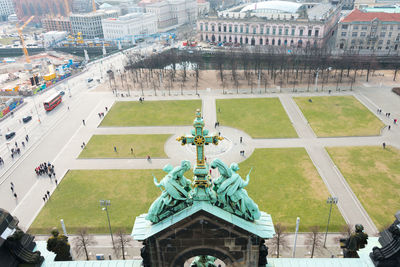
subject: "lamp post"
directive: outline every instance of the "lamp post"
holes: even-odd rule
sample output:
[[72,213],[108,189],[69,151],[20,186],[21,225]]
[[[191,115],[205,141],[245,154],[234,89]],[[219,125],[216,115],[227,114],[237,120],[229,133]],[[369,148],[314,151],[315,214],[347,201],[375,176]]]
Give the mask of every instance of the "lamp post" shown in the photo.
[[316,71],[315,86],[315,90],[317,93],[318,89],[317,87],[319,74],[320,69],[318,67]]
[[102,210],[106,211],[107,217],[110,233],[113,246],[115,248],[113,237],[110,221],[109,215],[108,213],[108,209],[107,207],[111,205],[110,200],[100,200],[100,206],[104,207],[102,209]]
[[324,241],[324,243],[323,247],[326,247],[327,234],[328,232],[330,220],[332,208],[333,204],[337,204],[338,202],[338,197],[335,197],[329,196],[327,200],[327,204],[330,204],[330,207],[329,212],[327,225],[326,230]]
[[295,258],[296,247],[297,239],[298,231],[299,229],[300,217],[297,217],[296,223],[296,227],[294,240],[294,244],[292,257]]

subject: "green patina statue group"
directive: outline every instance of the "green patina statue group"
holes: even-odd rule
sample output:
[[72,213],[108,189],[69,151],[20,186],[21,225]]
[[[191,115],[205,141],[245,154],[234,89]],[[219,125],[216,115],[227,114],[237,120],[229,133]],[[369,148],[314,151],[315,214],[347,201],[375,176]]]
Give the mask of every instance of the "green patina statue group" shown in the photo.
[[[193,169],[194,177],[193,183],[183,175],[190,169],[190,162],[186,160],[182,161],[181,165],[174,168],[169,164],[162,169],[168,174],[158,183],[156,177],[154,177],[154,184],[162,190],[161,195],[154,201],[149,210],[146,218],[153,223],[157,223],[179,211],[191,205],[195,201],[208,201],[224,210],[236,215],[246,220],[253,221],[260,218],[260,212],[256,203],[248,196],[247,192],[244,188],[248,185],[250,178],[250,172],[247,174],[245,182],[237,172],[239,169],[238,163],[232,163],[230,168],[219,159],[213,160],[210,165],[205,162],[204,145],[212,144],[217,145],[222,138],[216,135],[212,136],[207,136],[208,130],[204,129],[204,123],[199,110],[196,111],[196,118],[193,124],[195,128],[189,136],[182,136],[177,139],[184,145],[189,144],[196,145],[196,164]],[[212,182],[209,170],[210,167],[219,170],[220,176]]]

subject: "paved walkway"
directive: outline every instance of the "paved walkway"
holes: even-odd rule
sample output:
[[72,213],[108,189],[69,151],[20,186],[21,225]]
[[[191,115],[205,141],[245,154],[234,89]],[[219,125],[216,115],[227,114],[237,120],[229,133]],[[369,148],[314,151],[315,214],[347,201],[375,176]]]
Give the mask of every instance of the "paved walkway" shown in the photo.
[[[59,137],[66,136],[60,143],[55,146],[57,153],[49,154],[45,160],[37,160],[37,163],[49,160],[56,166],[56,172],[60,182],[65,173],[70,169],[161,169],[166,163],[179,164],[182,159],[191,159],[194,164],[194,152],[187,146],[180,146],[175,139],[178,136],[190,133],[192,126],[152,127],[98,127],[101,121],[97,115],[98,112],[104,112],[104,106],[111,107],[115,100],[110,93],[88,93],[83,95],[80,103],[85,103],[85,106],[74,107],[63,118],[66,126],[56,130]],[[304,147],[308,153],[331,194],[339,197],[338,207],[346,221],[351,224],[363,223],[368,234],[378,233],[376,227],[325,150],[327,146],[381,145],[383,141],[400,149],[400,127],[392,127],[392,131],[383,130],[381,136],[357,137],[317,138],[305,118],[292,98],[292,94],[260,95],[265,97],[279,97],[299,137],[284,139],[253,139],[247,134],[240,130],[225,126],[214,128],[214,124],[218,118],[215,103],[217,98],[252,98],[261,96],[259,95],[226,95],[214,92],[202,92],[201,97],[203,105],[205,123],[210,132],[220,132],[225,139],[220,151],[212,146],[206,147],[206,154],[209,161],[217,157],[226,162],[241,162],[251,155],[255,148]],[[77,159],[81,150],[82,141],[87,143],[93,134],[137,134],[172,134],[165,145],[165,151],[169,158],[162,159],[154,158],[150,161],[143,159]],[[14,203],[9,201],[4,207],[13,211],[13,215],[18,217],[23,228],[28,228],[44,204],[42,198],[46,190],[54,191],[56,187],[53,181],[47,178],[36,178],[33,172],[34,166],[29,166],[32,170],[31,180],[35,181],[26,185],[30,187],[24,190],[24,198]],[[188,96],[149,96],[146,92],[146,100],[187,99],[198,99],[197,95]],[[376,108],[371,100],[359,91],[345,94],[353,94],[374,113]],[[53,142],[45,139],[40,145],[53,146]],[[391,121],[383,116],[377,116],[388,125]],[[136,97],[119,99],[124,101],[137,100]],[[307,93],[302,96],[321,95],[321,93]],[[239,150],[245,150],[245,156],[240,156]],[[69,135],[62,134],[68,126]],[[86,122],[85,126],[81,125],[83,117]],[[238,142],[243,136],[243,143]]]

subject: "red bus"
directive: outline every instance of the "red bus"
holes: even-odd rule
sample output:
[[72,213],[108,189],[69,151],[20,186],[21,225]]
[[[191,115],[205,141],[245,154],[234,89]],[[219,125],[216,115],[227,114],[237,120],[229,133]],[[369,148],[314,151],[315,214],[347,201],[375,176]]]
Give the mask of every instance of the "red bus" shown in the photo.
[[58,93],[53,95],[49,98],[43,103],[45,111],[50,111],[54,109],[55,107],[61,103],[62,99],[62,94],[60,93]]

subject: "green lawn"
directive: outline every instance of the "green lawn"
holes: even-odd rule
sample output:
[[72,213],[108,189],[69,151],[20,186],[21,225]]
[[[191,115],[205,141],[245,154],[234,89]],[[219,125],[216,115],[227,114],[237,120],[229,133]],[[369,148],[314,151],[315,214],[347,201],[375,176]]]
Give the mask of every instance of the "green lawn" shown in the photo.
[[20,39],[13,37],[7,37],[5,38],[0,38],[0,44],[5,45],[9,45],[13,44],[13,41],[18,40]]
[[284,138],[297,137],[297,134],[290,121],[278,98],[252,98],[248,99],[217,99],[216,103],[218,120],[221,125],[229,126],[240,129],[244,131],[254,138]]
[[[240,164],[240,173],[243,179],[252,166],[253,168],[250,178],[250,182],[247,188],[248,193],[251,198],[256,201],[260,209],[272,215],[272,219],[275,224],[279,222],[287,226],[289,231],[295,231],[296,218],[300,216],[300,231],[307,232],[310,226],[319,225],[321,229],[325,229],[330,206],[325,203],[329,193],[308,155],[304,148],[288,148],[280,149],[256,149],[250,158]],[[333,207],[329,231],[334,232],[340,231],[345,222],[336,206]]]
[[129,233],[132,229],[134,223],[135,217],[143,213],[146,213],[151,204],[158,196],[162,192],[153,183],[152,173],[159,179],[165,174],[162,170],[74,170],[68,172],[66,176],[62,181],[56,191],[30,227],[32,232],[40,234],[48,234],[52,227],[60,227],[60,219],[64,220],[68,233],[75,233],[80,226],[88,227],[90,233],[109,233],[106,214],[99,205],[99,200],[104,199],[111,200],[111,206],[109,212],[112,228],[114,229],[122,227]]
[[[135,217],[147,211],[153,201],[159,196],[161,191],[153,185],[152,173],[160,180],[166,174],[160,170],[73,170],[68,173],[33,223],[31,227],[31,232],[39,234],[47,234],[52,227],[59,226],[59,220],[64,219],[68,232],[73,233],[81,226],[88,227],[90,233],[108,233],[106,215],[99,206],[99,199],[111,199],[110,216],[113,229],[123,227],[127,232],[131,231]],[[300,231],[309,231],[309,227],[313,225],[326,226],[329,207],[325,202],[329,194],[306,152],[303,148],[291,148],[289,149],[256,149],[250,158],[240,164],[240,173],[244,179],[251,166],[253,167],[250,183],[246,189],[250,197],[259,205],[260,209],[272,215],[274,223],[280,222],[288,226],[288,231],[294,231],[297,216],[301,218]],[[339,231],[345,223],[337,208],[333,208],[330,231]],[[191,178],[193,173],[187,172],[186,177]]]
[[[295,97],[294,99],[308,121],[317,136],[321,137],[340,136],[364,136],[379,135],[381,129],[384,125],[380,120],[363,105],[358,100],[352,96],[323,96],[321,97]],[[308,102],[310,98],[313,102]]]
[[191,125],[195,117],[195,113],[196,109],[201,109],[201,100],[186,100],[184,101],[144,101],[142,105],[138,101],[120,102],[116,102],[102,121],[101,126],[158,126],[181,125]]
[[394,219],[394,215],[400,208],[400,150],[392,147],[388,147],[384,150],[379,146],[372,146],[368,147],[331,147],[327,149],[330,155],[362,204],[376,225],[379,229],[392,223]]
[[[166,158],[167,156],[164,151],[164,144],[171,135],[165,134],[155,134],[153,135],[94,135],[90,140],[79,156],[79,158],[145,158],[148,154],[153,158],[161,157]],[[117,149],[117,152],[114,151],[114,145]],[[131,148],[133,148],[133,155],[131,152]]]

